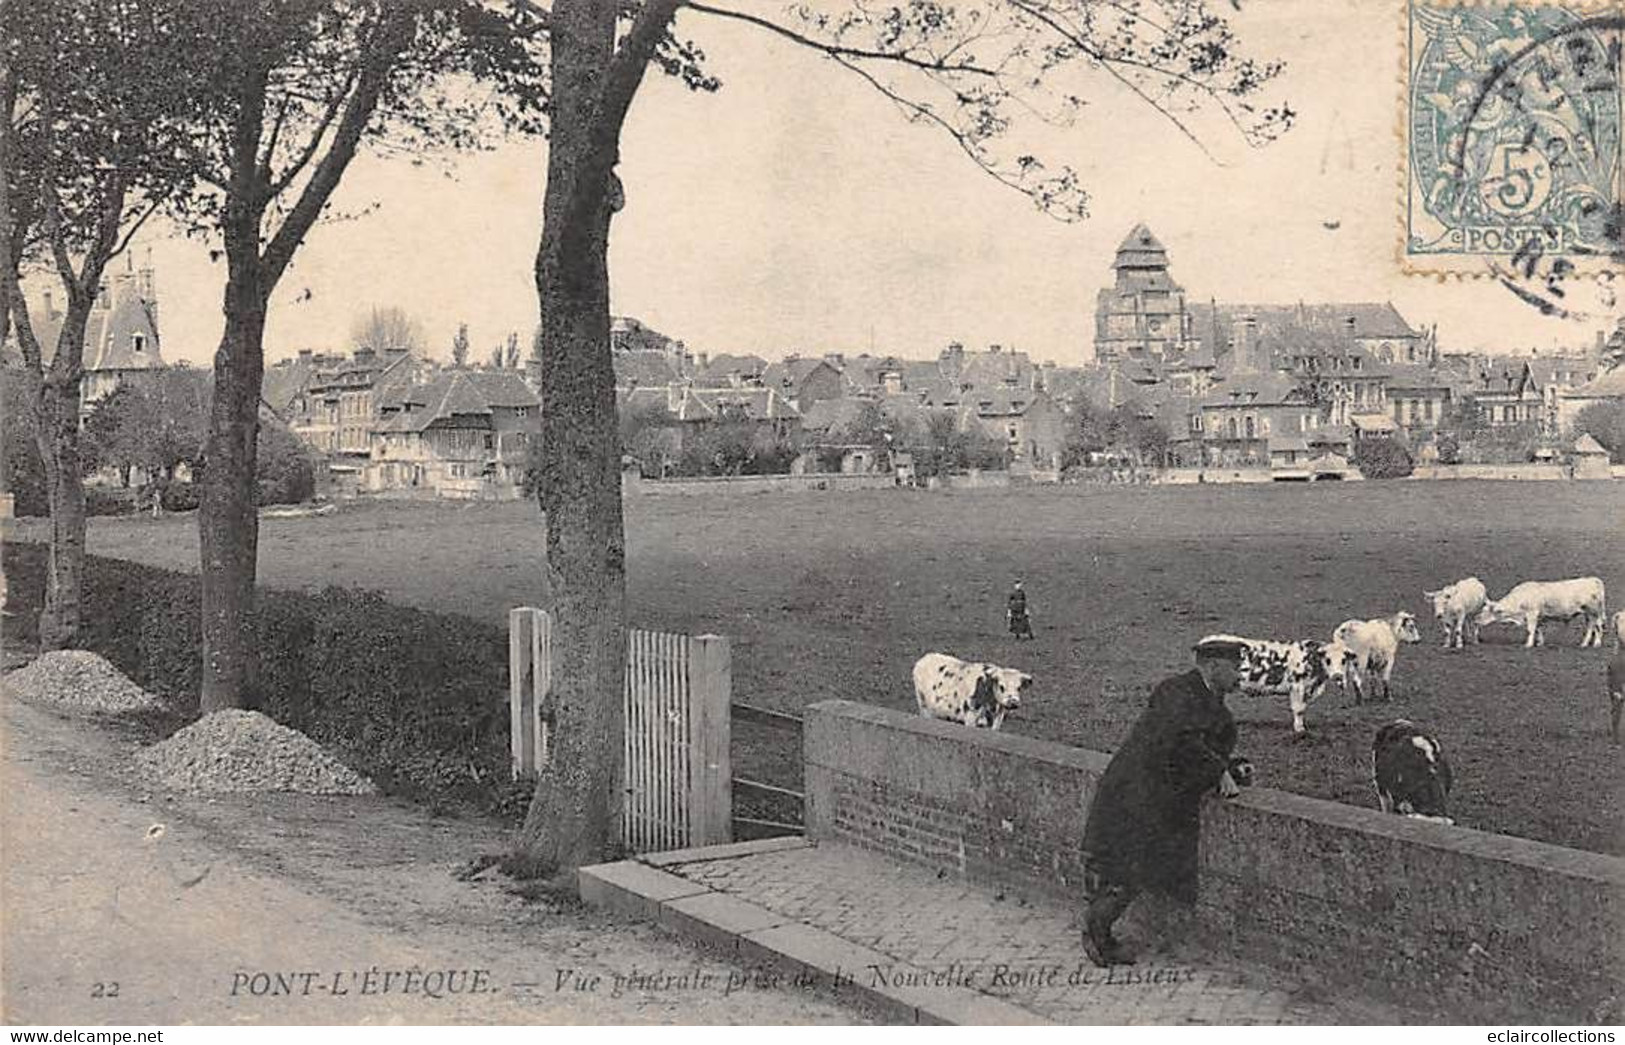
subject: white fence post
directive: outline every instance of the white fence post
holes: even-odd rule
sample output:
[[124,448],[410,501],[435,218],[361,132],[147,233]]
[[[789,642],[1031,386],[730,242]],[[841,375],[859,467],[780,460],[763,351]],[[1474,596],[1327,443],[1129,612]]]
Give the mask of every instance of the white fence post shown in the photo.
[[512,760],[512,772],[515,779],[537,770],[537,755],[532,722],[536,719],[535,686],[535,631],[540,611],[530,607],[517,607],[510,610],[509,621],[510,740]]
[[510,740],[513,778],[537,772],[549,759],[548,727],[541,719],[540,710],[551,683],[551,620],[548,612],[532,607],[517,607],[509,611]]
[[692,640],[690,664],[689,763],[690,847],[732,842],[732,779],[730,753],[731,651],[727,637],[715,635],[700,635]]
[[[629,629],[624,703],[622,838],[636,852],[725,843],[732,840],[731,703],[731,654],[728,639],[717,635],[690,636]],[[520,606],[509,613],[510,733],[513,777],[536,773],[550,761],[549,729],[541,714],[547,703],[551,678],[551,617],[545,610]]]

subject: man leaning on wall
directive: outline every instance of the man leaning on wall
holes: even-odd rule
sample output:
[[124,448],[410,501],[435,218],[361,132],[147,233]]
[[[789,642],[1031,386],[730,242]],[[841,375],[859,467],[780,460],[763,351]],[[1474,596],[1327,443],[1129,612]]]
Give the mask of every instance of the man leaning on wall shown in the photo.
[[1134,959],[1112,932],[1113,926],[1141,892],[1149,888],[1189,905],[1195,904],[1201,796],[1216,788],[1226,799],[1239,795],[1239,783],[1250,781],[1251,765],[1233,756],[1237,733],[1235,721],[1223,699],[1237,688],[1243,646],[1225,639],[1209,639],[1195,646],[1196,668],[1158,683],[1123,745],[1115,752],[1096,789],[1084,831],[1086,919],[1083,941],[1085,952],[1098,967],[1133,963]]

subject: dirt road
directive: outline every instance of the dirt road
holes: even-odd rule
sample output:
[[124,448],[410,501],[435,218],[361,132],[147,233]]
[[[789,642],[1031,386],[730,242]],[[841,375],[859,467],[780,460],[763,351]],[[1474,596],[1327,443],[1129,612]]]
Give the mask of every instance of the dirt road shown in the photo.
[[[209,800],[149,793],[127,768],[134,740],[7,699],[0,711],[4,731],[0,767],[0,1022],[11,1024],[688,1023],[853,1023],[872,1017],[816,994],[781,989],[721,991],[730,970],[749,975],[746,966],[693,950],[649,927],[616,923],[588,910],[556,908],[519,899],[496,882],[457,882],[450,872],[480,847],[493,852],[501,836],[492,826],[440,820],[391,800],[270,796]],[[692,986],[696,969],[715,977],[709,990]],[[630,973],[659,979],[626,985]]]

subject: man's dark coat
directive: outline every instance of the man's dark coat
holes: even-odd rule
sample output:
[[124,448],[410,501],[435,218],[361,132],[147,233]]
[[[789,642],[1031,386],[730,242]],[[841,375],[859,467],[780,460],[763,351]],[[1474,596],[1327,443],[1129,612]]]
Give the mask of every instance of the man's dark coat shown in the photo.
[[1095,792],[1086,823],[1083,845],[1093,867],[1109,882],[1157,890],[1189,903],[1195,902],[1200,799],[1203,794],[1215,788],[1234,750],[1237,734],[1235,721],[1220,697],[1210,692],[1200,672],[1195,670],[1163,681],[1154,689],[1148,705],[1120,749],[1113,756]]

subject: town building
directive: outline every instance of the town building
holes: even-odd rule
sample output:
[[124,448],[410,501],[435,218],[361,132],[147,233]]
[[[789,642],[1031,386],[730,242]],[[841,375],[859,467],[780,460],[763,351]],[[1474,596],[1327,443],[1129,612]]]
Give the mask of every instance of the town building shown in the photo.
[[762,373],[762,386],[774,390],[804,414],[817,402],[840,397],[845,391],[845,382],[841,371],[824,358],[792,355],[779,362],[769,364]]
[[370,450],[362,469],[361,488],[369,493],[391,493],[459,499],[516,499],[520,494],[530,442],[539,432],[539,400],[517,370],[467,369],[446,370],[425,383],[385,389],[379,396],[379,416],[371,427]]
[[1098,291],[1094,350],[1096,362],[1107,365],[1127,361],[1173,361],[1196,349],[1197,338],[1183,288],[1170,277],[1167,250],[1145,224],[1138,224],[1118,246],[1112,265],[1114,285]]
[[[87,318],[82,359],[81,409],[84,413],[122,384],[144,380],[168,365],[163,359],[153,270],[149,266],[136,271],[126,254],[126,267],[102,283]],[[65,316],[51,291],[42,295],[42,307],[31,316],[33,330],[40,347],[42,362],[48,366],[55,356]],[[3,356],[7,365],[22,366],[22,356],[13,330],[7,337]]]

